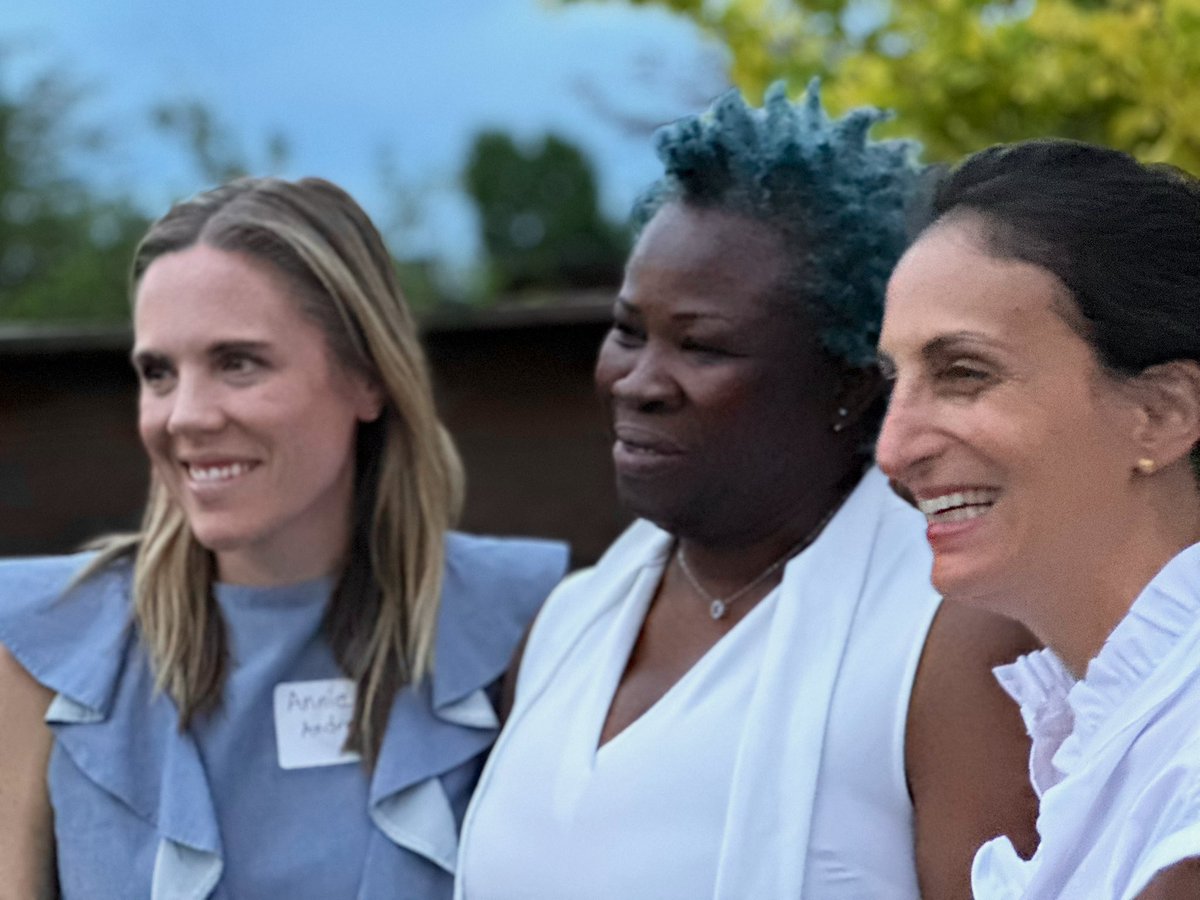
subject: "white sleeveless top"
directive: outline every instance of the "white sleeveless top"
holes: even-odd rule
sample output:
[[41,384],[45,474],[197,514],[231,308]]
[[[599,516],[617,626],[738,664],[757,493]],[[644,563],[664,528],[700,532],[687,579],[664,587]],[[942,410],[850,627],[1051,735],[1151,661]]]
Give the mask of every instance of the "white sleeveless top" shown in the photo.
[[522,662],[516,705],[483,774],[462,830],[456,896],[465,900],[693,900],[917,898],[912,821],[904,774],[904,731],[912,679],[937,598],[928,583],[929,557],[918,514],[892,495],[880,473],[871,470],[815,544],[788,564],[782,585],[756,606],[647,712],[598,750],[598,740],[611,700],[670,552],[671,537],[647,522],[634,523],[594,568],[571,577],[556,590],[537,620]]

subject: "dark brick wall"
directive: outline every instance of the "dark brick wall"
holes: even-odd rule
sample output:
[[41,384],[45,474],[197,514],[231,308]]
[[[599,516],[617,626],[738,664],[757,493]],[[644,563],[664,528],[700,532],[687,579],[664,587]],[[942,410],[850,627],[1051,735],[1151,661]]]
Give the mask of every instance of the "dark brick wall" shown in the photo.
[[[445,318],[428,322],[424,336],[434,374],[440,410],[458,443],[468,472],[468,498],[462,528],[483,533],[542,535],[569,540],[578,563],[593,561],[628,521],[615,506],[606,426],[591,387],[591,369],[607,318],[606,307],[591,304],[530,310],[500,309],[457,321]],[[135,527],[144,498],[146,465],[136,433],[136,385],[127,359],[128,337],[118,333],[20,334],[0,335],[0,556],[63,551],[100,532]]]

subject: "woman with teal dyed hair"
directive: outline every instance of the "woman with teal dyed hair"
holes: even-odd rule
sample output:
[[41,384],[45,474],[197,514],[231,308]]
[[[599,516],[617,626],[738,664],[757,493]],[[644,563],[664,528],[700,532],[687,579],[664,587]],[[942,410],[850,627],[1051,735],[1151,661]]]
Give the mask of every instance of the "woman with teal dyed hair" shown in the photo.
[[456,895],[467,900],[612,900],[947,898],[968,895],[970,859],[978,845],[1001,833],[1031,852],[1035,803],[1024,779],[1027,747],[1021,721],[991,677],[990,666],[1013,659],[1032,642],[1021,628],[979,611],[939,606],[918,514],[870,463],[884,396],[874,357],[886,278],[907,244],[908,221],[920,214],[923,174],[911,143],[867,139],[879,111],[858,110],[837,121],[824,115],[815,86],[795,105],[777,85],[760,111],[731,92],[711,109],[662,130],[657,147],[667,171],[636,207],[640,230],[596,366],[596,383],[611,418],[617,489],[625,505],[640,517],[593,568],[564,581],[535,621],[520,665],[512,714],[483,774],[464,826]]

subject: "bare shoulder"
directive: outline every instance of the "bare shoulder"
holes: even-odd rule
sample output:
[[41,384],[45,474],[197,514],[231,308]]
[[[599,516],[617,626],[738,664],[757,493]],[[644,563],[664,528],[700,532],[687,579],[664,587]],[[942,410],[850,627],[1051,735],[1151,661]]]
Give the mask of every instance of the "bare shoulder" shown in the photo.
[[52,818],[46,784],[46,769],[53,737],[43,718],[54,693],[35,681],[4,647],[0,645],[0,720],[5,724],[0,730],[0,870],[6,873],[0,897],[45,897],[53,895],[53,857]]
[[7,779],[16,767],[44,762],[51,740],[51,733],[44,721],[44,716],[54,696],[54,692],[37,682],[21,665],[4,646],[0,644],[0,720],[5,724],[0,730],[0,793],[0,801],[9,796]]
[[1041,644],[1023,625],[1011,619],[963,604],[943,601],[932,623],[921,663],[923,677],[960,679],[964,674],[972,674],[975,687],[999,687],[992,673],[993,667],[1014,661],[1018,656],[1041,648]]
[[517,683],[521,664],[535,622],[531,620],[518,642],[508,665],[502,677],[497,707],[497,714],[501,725],[505,724],[515,703]]
[[1200,858],[1190,858],[1181,861],[1158,873],[1148,886],[1138,896],[1138,900],[1193,900],[1200,895]]
[[12,710],[23,709],[27,704],[30,710],[37,711],[39,720],[45,712],[54,696],[54,692],[37,682],[4,646],[0,643],[0,704],[6,705],[12,703],[19,704]]
[[1019,623],[970,607],[944,601],[932,623],[914,683],[906,737],[906,768],[915,811],[918,868],[923,898],[969,897],[970,866],[977,848],[994,837],[1007,835],[1021,855],[1031,855],[1036,846],[1037,799],[1028,780],[1029,742],[1017,707],[997,683],[991,670],[1039,647],[1037,640]]

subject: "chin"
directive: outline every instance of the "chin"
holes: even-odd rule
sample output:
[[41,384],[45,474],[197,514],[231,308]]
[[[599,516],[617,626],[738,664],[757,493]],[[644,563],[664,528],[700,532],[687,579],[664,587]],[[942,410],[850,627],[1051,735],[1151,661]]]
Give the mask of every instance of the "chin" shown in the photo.
[[654,490],[648,490],[645,482],[628,480],[618,476],[616,483],[616,489],[618,501],[621,507],[639,518],[644,518],[658,525],[664,503]]
[[214,553],[235,551],[252,543],[254,536],[249,529],[239,528],[229,523],[217,523],[189,522],[189,527],[198,543],[207,550]]
[[696,537],[705,533],[705,526],[712,524],[710,519],[702,514],[698,515],[693,509],[678,504],[648,503],[645,498],[633,499],[621,496],[622,507],[639,518],[650,522],[659,528],[674,536]]
[[979,566],[963,566],[960,560],[953,564],[941,562],[935,557],[930,579],[934,587],[946,600],[986,610],[1012,618],[1015,607],[1013,592],[998,586],[1004,580],[996,578],[996,573],[987,571]]
[[964,573],[961,566],[951,565],[944,563],[935,556],[930,578],[931,582],[936,590],[946,599],[958,602],[970,602],[972,591],[972,580],[968,573]]

